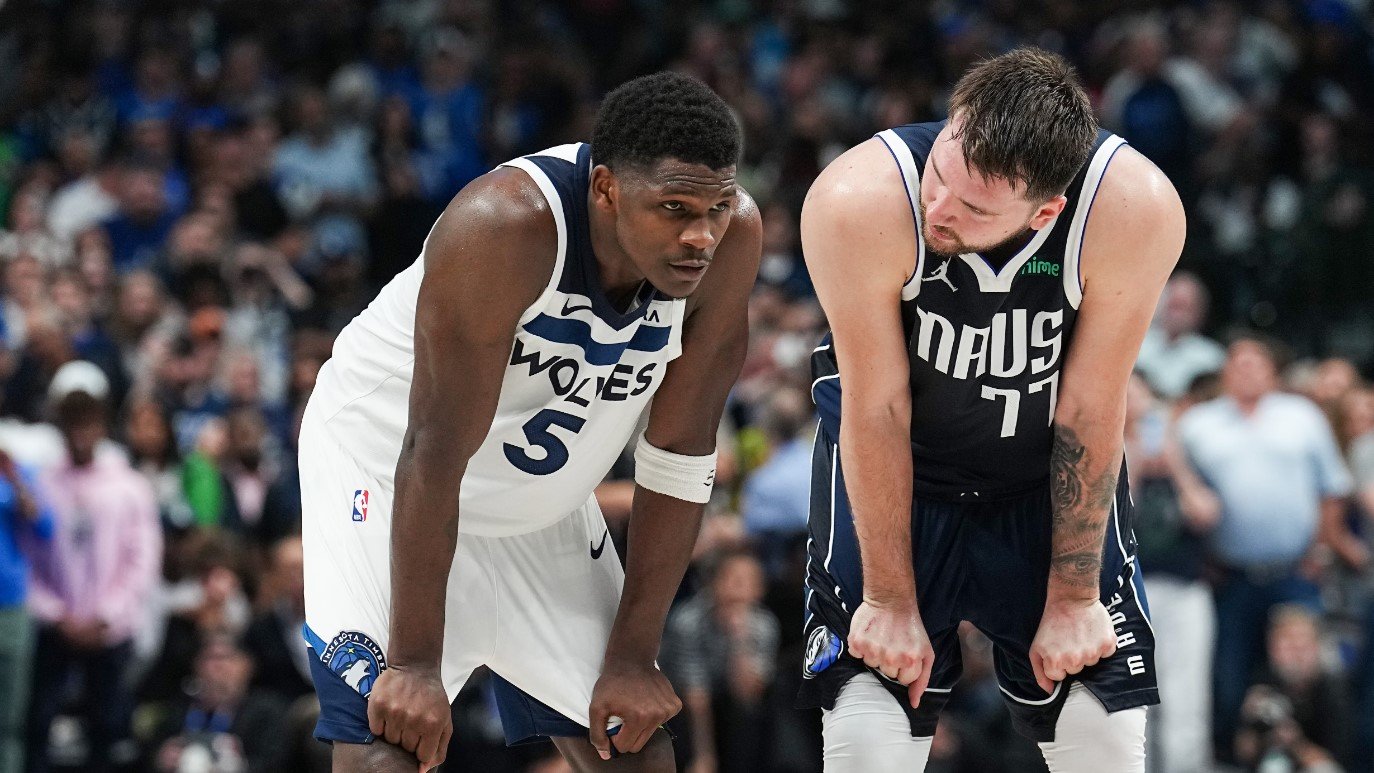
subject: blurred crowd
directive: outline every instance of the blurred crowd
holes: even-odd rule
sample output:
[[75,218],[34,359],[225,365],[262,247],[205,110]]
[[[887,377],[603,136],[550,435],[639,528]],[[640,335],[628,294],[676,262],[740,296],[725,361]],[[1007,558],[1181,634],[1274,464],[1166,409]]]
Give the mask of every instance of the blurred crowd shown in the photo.
[[[390,277],[414,260],[436,214],[465,183],[510,157],[589,137],[599,95],[628,77],[668,67],[699,75],[736,109],[747,139],[739,177],[763,207],[765,259],[751,308],[751,350],[722,427],[720,480],[660,658],[688,708],[673,725],[684,771],[819,771],[819,716],[791,709],[802,660],[801,594],[813,419],[806,359],[825,326],[799,254],[797,215],[808,184],[832,157],[881,128],[942,117],[951,83],[976,58],[1027,42],[1060,52],[1077,65],[1105,123],[1166,170],[1185,198],[1191,231],[1179,274],[1167,289],[1130,392],[1128,451],[1165,703],[1151,720],[1151,769],[1374,770],[1374,574],[1369,567],[1374,475],[1374,285],[1374,75],[1370,10],[1363,0],[1208,1],[818,0],[297,0],[10,0],[0,11],[0,431],[0,770],[326,771],[329,749],[309,738],[316,708],[305,660],[295,434],[300,414],[335,335]],[[1039,769],[1037,749],[1013,734],[992,675],[990,643],[966,630],[965,675],[937,738],[929,770],[990,773]],[[548,745],[505,749],[489,686],[480,675],[457,700],[451,770],[563,770]],[[633,485],[622,467],[597,491],[621,545]]]

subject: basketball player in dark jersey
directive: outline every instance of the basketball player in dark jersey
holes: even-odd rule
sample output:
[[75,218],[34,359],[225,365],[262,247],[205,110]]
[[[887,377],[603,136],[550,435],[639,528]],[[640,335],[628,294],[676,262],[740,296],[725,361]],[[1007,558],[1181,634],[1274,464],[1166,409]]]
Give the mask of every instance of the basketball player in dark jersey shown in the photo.
[[1065,61],[1044,51],[1024,48],[978,64],[956,84],[948,121],[899,127],[853,148],[827,167],[810,190],[800,221],[805,257],[833,332],[813,356],[813,393],[822,419],[815,446],[807,592],[807,644],[801,702],[823,708],[827,772],[921,770],[938,716],[961,672],[958,626],[968,620],[992,639],[997,678],[1018,730],[1036,741],[1054,771],[1144,771],[1144,706],[1157,702],[1151,631],[1134,555],[1130,505],[1122,465],[1126,384],[1159,294],[1183,247],[1184,215],[1173,186],[1153,164],[1096,124],[1088,99]]

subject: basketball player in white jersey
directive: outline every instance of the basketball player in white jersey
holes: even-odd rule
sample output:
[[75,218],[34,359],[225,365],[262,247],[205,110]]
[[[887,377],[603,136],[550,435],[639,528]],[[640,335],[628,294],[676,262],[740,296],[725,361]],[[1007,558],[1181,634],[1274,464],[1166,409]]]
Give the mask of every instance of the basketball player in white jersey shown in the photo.
[[1146,158],[1097,126],[1089,101],[1066,62],[1044,51],[1024,48],[978,64],[955,85],[948,121],[896,127],[846,152],[823,171],[808,194],[800,223],[804,254],[833,335],[816,350],[814,395],[821,414],[813,478],[804,704],[823,707],[827,773],[902,773],[924,769],[938,715],[961,673],[958,626],[968,620],[993,640],[997,678],[1018,732],[1038,742],[1050,770],[1060,773],[1144,773],[1145,706],[1158,702],[1153,666],[1153,639],[1140,582],[1122,461],[1126,385],[1157,300],[1183,246],[1184,214],[1172,184]]
[[[450,702],[476,667],[491,668],[508,742],[550,736],[576,770],[672,771],[671,744],[659,728],[681,705],[654,662],[669,605],[685,570],[714,479],[715,429],[745,354],[748,298],[760,259],[761,227],[756,205],[734,181],[741,134],[725,103],[702,83],[686,76],[663,73],[628,82],[605,98],[590,145],[570,144],[510,162],[466,186],[439,218],[415,264],[395,278],[340,335],[305,412],[300,441],[306,573],[306,637],[322,708],[316,736],[333,742],[336,771],[413,771],[442,763],[451,733]],[[636,448],[636,491],[624,574],[592,493],[628,441],[645,409],[649,423]]]

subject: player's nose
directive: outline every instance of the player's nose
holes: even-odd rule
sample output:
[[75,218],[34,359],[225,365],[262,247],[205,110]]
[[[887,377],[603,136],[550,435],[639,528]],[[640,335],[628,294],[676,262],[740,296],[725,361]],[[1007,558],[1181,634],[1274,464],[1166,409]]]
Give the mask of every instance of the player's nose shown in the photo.
[[691,222],[680,234],[679,240],[682,245],[698,251],[706,251],[715,246],[717,240],[711,229],[709,220],[704,218]]
[[955,219],[954,215],[955,209],[951,204],[953,197],[947,188],[940,186],[926,207],[926,216],[929,223],[934,225],[947,226],[952,225]]

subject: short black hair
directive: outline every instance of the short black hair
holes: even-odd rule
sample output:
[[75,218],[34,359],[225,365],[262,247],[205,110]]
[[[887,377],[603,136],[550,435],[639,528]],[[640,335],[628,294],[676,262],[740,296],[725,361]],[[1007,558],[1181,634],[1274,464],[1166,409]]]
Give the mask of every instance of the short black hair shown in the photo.
[[660,72],[627,81],[606,96],[598,112],[592,140],[592,161],[616,171],[625,166],[649,167],[669,157],[717,170],[737,164],[742,144],[740,128],[727,104],[702,81],[682,73]]
[[61,398],[55,406],[55,422],[60,430],[71,430],[106,421],[105,404],[103,400],[84,391],[78,390],[69,393]]

